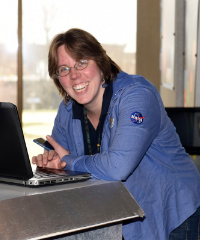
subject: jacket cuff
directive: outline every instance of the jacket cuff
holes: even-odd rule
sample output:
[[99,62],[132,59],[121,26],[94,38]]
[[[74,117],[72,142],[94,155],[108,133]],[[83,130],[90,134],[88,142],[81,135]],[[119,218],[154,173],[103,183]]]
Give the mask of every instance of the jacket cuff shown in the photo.
[[73,167],[73,163],[76,158],[77,160],[77,157],[76,156],[66,155],[62,158],[62,161],[66,162],[67,166],[66,164],[66,167],[63,169],[73,171],[74,170]]

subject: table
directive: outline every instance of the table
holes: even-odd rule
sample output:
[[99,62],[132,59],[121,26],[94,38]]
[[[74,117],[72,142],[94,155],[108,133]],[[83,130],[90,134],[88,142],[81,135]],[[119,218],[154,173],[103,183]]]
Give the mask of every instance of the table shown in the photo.
[[138,217],[143,217],[144,213],[122,182],[114,182],[92,179],[84,181],[51,186],[44,186],[37,188],[31,188],[0,183],[0,240],[49,239],[64,239],[68,240],[77,239],[90,239],[101,240],[106,239],[117,240],[122,238],[122,221]]

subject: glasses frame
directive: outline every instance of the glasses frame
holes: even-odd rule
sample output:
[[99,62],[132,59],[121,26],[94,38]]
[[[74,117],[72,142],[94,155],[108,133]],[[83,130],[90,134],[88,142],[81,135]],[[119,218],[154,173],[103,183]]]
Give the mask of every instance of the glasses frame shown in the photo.
[[[63,77],[67,76],[71,71],[72,68],[75,68],[77,70],[81,70],[85,69],[88,65],[88,60],[84,59],[86,60],[81,60],[76,62],[74,65],[74,67],[69,67],[65,65],[60,65],[62,66],[58,67],[55,73],[56,76]],[[58,72],[60,68],[62,68],[62,67],[66,67],[70,70],[69,71],[66,75],[61,76],[61,74],[60,76]],[[84,68],[78,69],[77,64],[80,63],[82,62],[80,61],[87,61],[87,64]]]

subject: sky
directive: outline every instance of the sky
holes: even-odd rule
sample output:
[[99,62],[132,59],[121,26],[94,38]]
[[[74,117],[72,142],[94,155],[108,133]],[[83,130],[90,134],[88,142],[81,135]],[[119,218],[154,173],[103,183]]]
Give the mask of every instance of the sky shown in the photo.
[[[135,52],[136,44],[136,0],[83,0],[85,1],[77,0],[23,0],[23,43],[46,44],[46,32],[44,28],[48,29],[48,40],[52,39],[57,34],[65,31],[73,27],[81,28],[91,33],[97,38],[99,42],[106,44],[112,44],[127,45],[125,51],[128,52]],[[0,43],[5,43],[10,50],[17,48],[17,0],[10,0],[8,1],[4,0],[0,2]]]

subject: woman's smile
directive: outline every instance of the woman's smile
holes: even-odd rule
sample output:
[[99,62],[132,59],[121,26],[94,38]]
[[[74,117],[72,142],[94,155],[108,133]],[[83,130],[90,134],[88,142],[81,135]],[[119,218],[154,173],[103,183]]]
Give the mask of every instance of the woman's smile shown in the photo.
[[84,91],[85,89],[86,91],[87,86],[88,88],[89,82],[84,82],[86,83],[82,83],[75,85],[72,87],[75,92],[79,93]]

